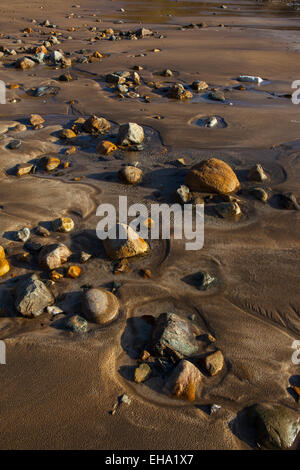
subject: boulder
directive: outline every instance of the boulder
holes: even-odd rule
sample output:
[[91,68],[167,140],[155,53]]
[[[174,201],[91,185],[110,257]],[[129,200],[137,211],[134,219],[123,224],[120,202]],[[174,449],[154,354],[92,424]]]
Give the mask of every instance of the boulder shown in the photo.
[[40,251],[38,260],[41,267],[51,270],[59,268],[64,263],[68,260],[72,253],[67,246],[61,243],[57,243],[55,244],[47,245]]
[[128,146],[126,145],[136,144],[140,144],[143,142],[144,138],[144,131],[142,127],[135,123],[128,123],[120,126],[118,136],[118,144],[121,145]]
[[223,161],[215,158],[210,158],[199,163],[192,167],[186,177],[186,185],[193,191],[217,193],[224,194],[228,194],[236,192],[239,189],[240,185],[236,175],[229,165]]
[[290,409],[279,405],[275,405],[255,404],[247,409],[247,416],[249,420],[249,424],[254,424],[257,434],[259,444],[271,449],[287,449],[291,447],[295,441],[300,430],[300,418],[299,413],[296,413]]
[[36,317],[43,313],[43,310],[48,306],[53,304],[55,299],[52,293],[47,287],[39,278],[36,273],[28,278],[19,282],[16,289],[15,296],[15,306],[18,312],[25,317]]
[[117,223],[116,231],[117,231],[116,235],[118,236],[118,231],[120,232],[119,234],[120,238],[113,238],[114,230],[110,231],[109,236],[110,238],[103,240],[104,247],[107,254],[110,258],[115,260],[145,254],[150,250],[148,243],[135,232],[132,228],[125,224]]
[[165,385],[164,390],[166,393],[170,393],[174,397],[187,400],[191,402],[195,401],[196,396],[196,392],[200,390],[202,380],[204,376],[203,375],[198,368],[189,361],[182,359],[172,373]]
[[101,325],[105,325],[115,319],[118,313],[119,309],[119,304],[118,300],[115,295],[110,292],[100,288],[92,288],[84,292],[82,299],[82,310],[84,315],[87,320]]
[[179,359],[192,356],[198,352],[198,346],[194,329],[192,324],[188,321],[180,317],[174,313],[162,313],[158,318],[153,329],[151,339],[151,349],[154,355],[159,356],[170,356]]

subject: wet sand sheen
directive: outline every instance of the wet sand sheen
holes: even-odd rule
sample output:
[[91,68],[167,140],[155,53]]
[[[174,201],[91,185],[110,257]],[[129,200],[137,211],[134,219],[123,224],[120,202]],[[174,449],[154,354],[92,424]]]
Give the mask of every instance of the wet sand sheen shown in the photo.
[[[1,105],[1,199],[3,207],[0,212],[1,244],[10,250],[13,277],[3,280],[0,290],[8,286],[12,294],[17,278],[33,270],[15,260],[23,245],[8,240],[9,232],[27,225],[33,228],[40,220],[51,220],[63,213],[74,217],[77,230],[70,235],[53,233],[47,241],[63,241],[73,250],[83,249],[94,254],[78,280],[66,279],[54,286],[54,294],[67,314],[80,313],[80,294],[82,285],[109,287],[114,280],[122,284],[118,292],[121,308],[119,316],[107,328],[89,324],[89,332],[79,337],[63,330],[45,314],[33,320],[4,315],[0,320],[0,337],[7,343],[7,365],[0,368],[3,387],[0,402],[2,419],[6,424],[0,435],[0,448],[79,449],[250,449],[252,444],[234,431],[232,423],[240,409],[257,402],[275,402],[296,409],[295,401],[288,391],[291,377],[299,372],[291,360],[291,344],[299,336],[299,212],[280,210],[272,203],[264,205],[249,196],[243,196],[245,214],[238,224],[207,215],[204,248],[197,253],[184,250],[184,241],[152,241],[150,256],[131,262],[131,273],[115,276],[100,242],[95,238],[96,217],[94,207],[103,201],[117,205],[119,194],[128,195],[128,204],[158,202],[154,192],[160,191],[159,202],[172,202],[174,190],[183,183],[187,169],[175,167],[171,162],[183,156],[188,168],[202,159],[213,156],[224,160],[234,168],[246,187],[245,172],[259,160],[270,176],[272,191],[292,191],[299,197],[298,181],[300,172],[298,108],[288,99],[273,97],[267,93],[291,93],[291,82],[299,78],[298,53],[294,48],[293,30],[287,41],[280,27],[296,29],[300,26],[298,12],[285,5],[280,9],[250,2],[234,2],[222,11],[217,3],[181,2],[158,2],[161,13],[149,16],[149,2],[122,2],[118,3],[87,1],[78,9],[72,9],[73,2],[67,2],[51,1],[51,21],[67,36],[72,35],[73,39],[63,41],[59,47],[73,54],[82,47],[110,54],[98,63],[76,64],[71,70],[79,79],[68,84],[55,80],[63,71],[38,65],[33,71],[20,72],[8,67],[1,67],[1,78],[7,83],[21,83],[20,89],[7,91],[8,99],[21,98],[20,102]],[[219,378],[206,381],[203,392],[193,405],[166,397],[155,380],[137,386],[126,373],[135,363],[130,351],[138,336],[137,324],[142,315],[157,315],[170,310],[185,317],[196,314],[195,324],[204,327],[217,338],[217,347],[223,351],[227,365]],[[114,156],[99,159],[93,139],[80,141],[79,151],[67,158],[72,164],[62,175],[37,175],[18,180],[9,173],[15,164],[57,153],[63,160],[66,147],[57,137],[58,131],[79,116],[94,114],[110,119],[114,135],[118,124],[133,121],[145,126],[146,144],[143,152],[117,152]],[[130,70],[137,64],[145,67],[140,73],[144,81],[171,81],[156,75],[167,67],[179,73],[170,80],[190,85],[196,79],[206,80],[211,86],[224,88],[233,106],[197,99],[182,103],[169,99],[163,94],[152,93],[150,104],[138,99],[119,100],[102,85],[105,74],[121,70]],[[127,30],[137,28],[140,21],[166,37],[144,39],[140,41],[114,41],[86,42],[93,35],[84,25]],[[20,31],[31,23],[25,21],[22,1],[1,6],[1,31],[35,45],[48,37],[37,34],[24,39]],[[136,187],[123,187],[115,176],[125,160],[139,160],[144,173],[143,183]],[[209,270],[219,278],[218,287],[202,293],[184,281],[185,277],[200,270]],[[256,91],[235,91],[236,77],[243,73],[259,75],[271,81]],[[38,131],[29,130],[18,135],[12,132],[13,121],[25,122],[31,113],[40,113],[46,120],[46,127]],[[27,90],[40,84],[60,87],[56,97],[38,98],[25,96]],[[228,127],[212,130],[193,125],[196,119],[215,115],[225,120]],[[42,10],[32,1],[30,16],[40,22],[47,18],[49,4],[45,1]],[[127,393],[132,401],[130,406],[122,405],[113,417],[109,413],[121,393]],[[180,25],[207,21],[208,28],[179,30]],[[22,150],[7,150],[7,144],[14,137],[24,141]],[[213,403],[223,405],[219,412],[209,417],[204,406]],[[140,269],[151,268],[152,279],[141,279]],[[12,39],[0,38],[0,45],[17,48]],[[103,19],[102,23],[95,23],[94,12]],[[72,12],[82,17],[70,19],[65,17]],[[78,25],[78,31],[68,33],[67,28]],[[75,176],[85,177],[79,182],[73,182]],[[121,18],[125,24],[113,24]],[[161,53],[150,52],[160,47]]]

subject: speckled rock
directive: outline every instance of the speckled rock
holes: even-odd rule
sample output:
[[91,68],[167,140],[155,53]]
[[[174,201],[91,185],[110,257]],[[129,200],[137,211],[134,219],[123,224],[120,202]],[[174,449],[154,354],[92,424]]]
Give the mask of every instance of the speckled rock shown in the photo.
[[110,292],[100,288],[92,288],[84,292],[82,299],[82,310],[84,315],[87,320],[99,324],[104,325],[110,322],[115,319],[118,314],[119,308],[119,304],[118,300],[116,296]]

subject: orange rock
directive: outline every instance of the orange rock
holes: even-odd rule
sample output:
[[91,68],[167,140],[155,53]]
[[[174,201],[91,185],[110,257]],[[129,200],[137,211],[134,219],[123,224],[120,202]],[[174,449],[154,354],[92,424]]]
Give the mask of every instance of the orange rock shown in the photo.
[[60,273],[54,270],[53,271],[52,270],[50,274],[50,278],[52,281],[56,281],[64,277],[63,276],[61,273]]
[[69,167],[70,163],[71,162],[64,162],[63,167],[65,169],[67,169]]
[[33,29],[30,27],[28,27],[24,29],[24,35],[25,33],[29,34],[33,33]]
[[73,146],[71,147],[67,149],[66,149],[65,153],[66,155],[70,155],[76,152],[76,150],[77,150],[75,146]]
[[2,261],[6,258],[4,249],[0,244],[0,261]]
[[195,401],[197,390],[200,386],[204,376],[197,367],[187,360],[182,359],[179,363],[176,368],[171,375],[167,382],[165,386],[165,391],[175,397],[187,400],[191,402]]
[[9,272],[10,268],[8,261],[6,259],[2,259],[1,261],[0,259],[0,276],[3,276]]
[[140,358],[140,360],[145,361],[151,356],[149,352],[146,350],[144,350],[141,355]]
[[142,269],[142,274],[145,279],[150,279],[152,278],[152,274],[150,269],[144,269],[143,271]]
[[300,387],[294,386],[292,388],[295,393],[297,394],[298,400],[299,402],[300,392]]
[[97,151],[101,154],[103,155],[107,155],[117,150],[117,146],[111,142],[109,141],[101,141],[97,146]]
[[13,83],[9,85],[9,89],[17,89],[21,86],[19,84]]
[[82,273],[82,269],[79,266],[73,265],[69,267],[67,272],[67,276],[74,279],[78,278],[81,274]]
[[48,52],[46,47],[42,45],[41,46],[37,46],[34,50],[34,53],[37,54],[43,52],[45,54],[49,53]]
[[226,194],[234,193],[239,189],[240,185],[236,175],[229,165],[223,161],[215,158],[210,158],[199,163],[192,167],[186,177],[186,184],[192,191],[207,192]]
[[74,131],[70,129],[63,129],[60,133],[60,137],[66,139],[72,139],[76,137],[76,135]]
[[215,376],[217,374],[223,369],[224,365],[224,358],[222,352],[219,350],[215,352],[211,354],[210,354],[201,360],[201,364],[209,375],[211,376]]
[[93,57],[96,58],[103,58],[103,56],[100,52],[96,51],[93,53]]

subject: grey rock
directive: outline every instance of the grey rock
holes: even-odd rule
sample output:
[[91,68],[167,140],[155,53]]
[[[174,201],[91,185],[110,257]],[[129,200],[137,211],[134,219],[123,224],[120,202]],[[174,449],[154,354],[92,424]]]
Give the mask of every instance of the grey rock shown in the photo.
[[25,227],[18,231],[17,233],[17,237],[16,235],[17,240],[21,241],[25,243],[30,237],[31,233],[29,228]]
[[20,148],[22,143],[21,142],[20,140],[14,140],[10,142],[9,143],[8,145],[9,149],[18,149]]
[[267,180],[268,178],[263,169],[262,165],[259,163],[256,164],[256,165],[249,170],[248,176],[248,180],[252,181],[256,181],[261,182]]
[[300,418],[299,414],[285,407],[278,405],[270,406],[272,405],[256,404],[247,409],[247,415],[250,422],[255,425],[259,444],[272,449],[287,449],[292,446],[300,430]]
[[196,278],[197,287],[199,290],[204,291],[214,286],[217,282],[217,278],[214,276],[205,271],[204,271],[197,273],[197,280]]
[[84,292],[82,299],[82,311],[86,319],[92,322],[103,325],[109,323],[116,318],[119,310],[119,304],[118,300],[115,295],[110,292],[100,288],[92,288]]
[[66,328],[76,333],[82,333],[87,331],[88,327],[88,322],[82,317],[78,315],[73,315],[66,320],[65,324]]
[[46,286],[39,278],[36,274],[26,279],[19,282],[16,289],[15,296],[15,306],[18,312],[25,317],[36,317],[43,313],[43,310],[48,306],[53,304],[55,299],[52,293]]
[[142,127],[135,123],[130,122],[128,123],[120,126],[118,136],[118,145],[122,145],[141,144],[143,142],[144,138],[144,131]]
[[233,217],[241,214],[241,210],[240,207],[237,202],[226,202],[218,204],[214,207],[219,216],[223,218]]
[[193,328],[187,320],[183,319],[176,314],[172,313],[162,313],[158,318],[152,332],[151,344],[151,348],[154,354],[160,356],[168,356],[175,357],[178,359],[191,356],[197,353],[198,349],[198,346]]
[[219,90],[215,91],[213,91],[208,94],[210,95],[208,95],[211,100],[224,102],[226,99],[223,91]]
[[262,202],[265,203],[268,201],[269,197],[269,196],[266,190],[262,188],[258,187],[254,187],[256,188],[249,188],[249,193]]

